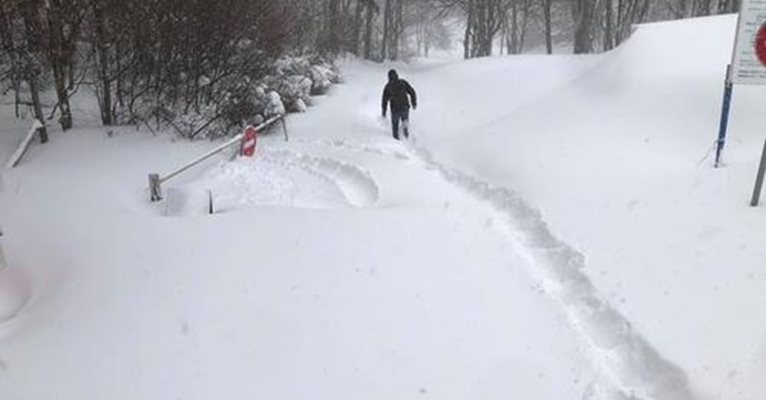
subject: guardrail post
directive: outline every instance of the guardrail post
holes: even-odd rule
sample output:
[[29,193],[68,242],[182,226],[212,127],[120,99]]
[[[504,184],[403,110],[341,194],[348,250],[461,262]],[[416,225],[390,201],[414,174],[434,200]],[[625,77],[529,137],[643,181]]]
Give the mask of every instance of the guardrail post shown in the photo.
[[149,174],[149,182],[150,198],[151,202],[156,202],[162,200],[161,182],[159,174]]
[[760,198],[764,181],[764,175],[766,175],[766,142],[765,142],[758,171],[754,190],[753,195],[751,202],[751,207],[758,207]]
[[283,116],[281,119],[285,140],[287,142],[289,141],[288,132],[286,126],[286,118]]

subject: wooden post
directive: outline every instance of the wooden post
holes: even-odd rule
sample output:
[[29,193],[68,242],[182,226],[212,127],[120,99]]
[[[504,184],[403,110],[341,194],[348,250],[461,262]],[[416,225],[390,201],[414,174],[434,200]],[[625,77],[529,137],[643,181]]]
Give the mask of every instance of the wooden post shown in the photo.
[[758,171],[754,190],[753,195],[751,202],[751,207],[758,207],[760,198],[764,181],[764,175],[766,175],[766,142],[765,142]]
[[149,182],[150,198],[151,202],[156,202],[162,200],[161,182],[159,174],[149,174]]

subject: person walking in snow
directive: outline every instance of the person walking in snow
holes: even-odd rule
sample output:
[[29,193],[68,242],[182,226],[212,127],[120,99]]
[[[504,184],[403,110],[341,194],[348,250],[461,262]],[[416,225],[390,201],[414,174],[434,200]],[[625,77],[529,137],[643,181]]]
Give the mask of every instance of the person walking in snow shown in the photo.
[[404,135],[405,139],[409,137],[409,112],[411,103],[413,110],[417,108],[417,96],[415,91],[412,87],[406,80],[400,79],[396,71],[392,69],[388,72],[388,82],[383,90],[382,103],[382,117],[386,118],[389,102],[390,102],[393,137],[399,141],[399,127],[401,121]]

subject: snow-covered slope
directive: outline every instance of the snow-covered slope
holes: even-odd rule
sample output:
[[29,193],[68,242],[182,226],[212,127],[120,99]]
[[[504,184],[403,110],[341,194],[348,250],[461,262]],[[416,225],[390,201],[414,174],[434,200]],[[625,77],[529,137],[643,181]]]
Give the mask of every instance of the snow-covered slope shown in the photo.
[[256,160],[215,160],[167,187],[167,196],[185,200],[212,195],[219,214],[212,216],[147,203],[146,174],[169,170],[214,144],[177,142],[131,130],[81,129],[66,133],[52,132],[52,144],[33,148],[18,169],[6,172],[0,219],[6,228],[12,285],[28,301],[19,316],[0,325],[0,398],[226,399],[403,399],[431,397],[441,399],[761,399],[766,322],[759,312],[766,292],[763,212],[746,207],[761,136],[759,107],[766,95],[761,88],[736,88],[726,168],[714,171],[704,157],[715,139],[723,71],[731,50],[735,19],[729,16],[640,26],[629,42],[611,53],[591,56],[519,56],[459,62],[421,62],[396,66],[420,93],[420,108],[412,113],[416,145],[393,142],[378,115],[387,66],[352,62],[346,65],[346,82],[306,114],[289,118],[290,144],[277,137],[261,138]]
[[[762,376],[766,370],[766,318],[760,310],[766,299],[766,250],[766,212],[747,207],[763,138],[765,87],[736,87],[724,169],[711,169],[710,151],[717,133],[724,70],[730,58],[736,17],[726,16],[640,26],[625,46],[599,57],[599,63],[569,85],[560,86],[518,107],[511,99],[509,111],[495,120],[441,117],[441,113],[455,115],[486,103],[502,103],[515,89],[497,89],[508,81],[500,73],[471,80],[458,78],[472,75],[470,66],[456,66],[452,76],[422,75],[420,85],[437,104],[418,115],[418,125],[428,145],[449,164],[500,185],[514,188],[539,209],[555,233],[585,254],[585,272],[600,291],[660,353],[684,369],[700,392],[715,398],[761,398],[766,389]],[[533,72],[520,68],[503,74],[525,76],[521,91],[549,78],[544,69]],[[452,103],[452,92],[472,99],[473,106]]]

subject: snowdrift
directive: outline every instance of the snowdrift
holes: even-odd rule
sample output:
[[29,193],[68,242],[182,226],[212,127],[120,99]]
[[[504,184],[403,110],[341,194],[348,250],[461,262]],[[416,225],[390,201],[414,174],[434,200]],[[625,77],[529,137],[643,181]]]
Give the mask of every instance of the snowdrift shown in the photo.
[[[764,134],[766,91],[760,87],[736,87],[724,168],[713,170],[710,156],[717,133],[724,74],[732,53],[736,16],[723,16],[641,25],[624,45],[606,54],[586,57],[506,58],[504,70],[476,76],[474,63],[457,64],[421,77],[437,104],[418,117],[420,128],[437,157],[452,166],[496,184],[515,189],[541,212],[554,234],[584,255],[584,271],[598,290],[662,356],[688,373],[694,392],[720,398],[759,399],[766,390],[763,382],[766,317],[754,310],[763,303],[766,230],[766,211],[747,207]],[[456,92],[467,98],[484,99],[480,105],[470,106],[450,102]],[[517,102],[513,92],[533,93]],[[486,67],[502,61],[494,60],[481,62]],[[437,110],[460,118],[440,117]],[[541,89],[538,82],[547,82],[548,87]],[[451,82],[448,88],[437,82]]]

